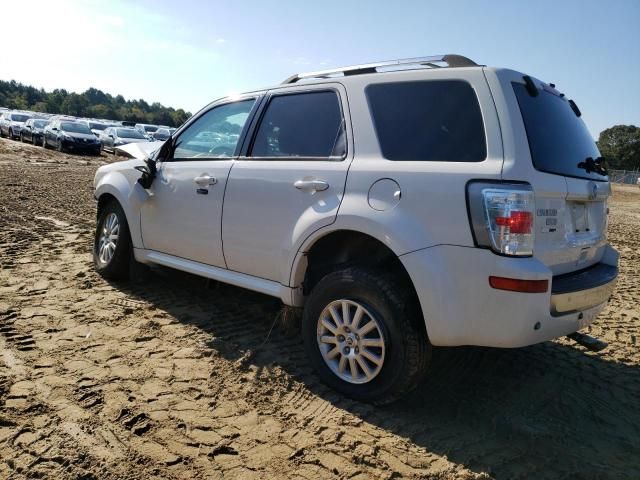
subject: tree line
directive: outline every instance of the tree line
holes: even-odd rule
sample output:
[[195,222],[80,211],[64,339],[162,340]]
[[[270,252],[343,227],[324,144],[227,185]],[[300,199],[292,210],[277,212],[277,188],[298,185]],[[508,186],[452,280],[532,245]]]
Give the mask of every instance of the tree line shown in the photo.
[[61,114],[82,117],[133,121],[139,123],[146,123],[171,126],[177,127],[190,117],[190,113],[183,110],[164,106],[157,102],[150,104],[142,99],[136,100],[127,100],[121,95],[113,96],[93,87],[80,94],[61,89],[56,89],[50,92],[16,82],[15,80],[5,81],[0,80],[0,106],[21,110],[27,110],[55,114]]
[[610,169],[631,170],[640,171],[640,128],[633,125],[617,125],[601,132],[597,143],[600,151]]

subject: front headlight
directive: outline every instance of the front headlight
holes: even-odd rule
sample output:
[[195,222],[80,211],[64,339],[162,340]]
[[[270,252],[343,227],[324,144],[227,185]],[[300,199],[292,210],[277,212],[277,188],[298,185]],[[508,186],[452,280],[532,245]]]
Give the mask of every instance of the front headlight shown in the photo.
[[65,140],[73,142],[74,140],[74,138],[66,134],[63,134],[63,137]]

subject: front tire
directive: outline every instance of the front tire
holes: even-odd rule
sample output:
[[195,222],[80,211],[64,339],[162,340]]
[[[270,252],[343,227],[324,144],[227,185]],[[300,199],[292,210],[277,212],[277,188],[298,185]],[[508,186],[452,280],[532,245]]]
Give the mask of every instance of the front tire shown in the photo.
[[394,401],[417,386],[426,374],[431,354],[431,346],[423,326],[423,320],[413,291],[402,278],[360,267],[352,267],[328,274],[314,287],[306,302],[302,325],[305,348],[312,365],[323,381],[336,390],[354,399],[377,404],[386,404]]
[[101,210],[98,220],[94,240],[93,257],[95,270],[105,278],[111,280],[125,280],[129,278],[131,255],[131,240],[127,222],[124,212],[119,204],[115,201],[111,201]]
[[56,149],[57,151],[62,153],[64,152],[64,148],[61,140],[59,139],[57,140]]

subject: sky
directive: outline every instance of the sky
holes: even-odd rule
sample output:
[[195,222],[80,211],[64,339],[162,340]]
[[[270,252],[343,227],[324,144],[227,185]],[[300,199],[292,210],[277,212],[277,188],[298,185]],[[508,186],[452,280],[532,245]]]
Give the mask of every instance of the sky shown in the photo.
[[613,124],[640,124],[640,0],[559,0],[511,1],[505,0],[339,1],[270,0],[248,1],[145,0],[135,1],[31,0],[2,2],[0,10],[2,41],[0,49],[0,78],[50,89],[62,88],[79,93],[92,86],[112,94],[182,108],[194,113],[215,98],[277,84],[294,73],[375,61],[449,53],[463,54],[480,64],[512,68],[551,83],[579,104],[584,119],[594,137]]

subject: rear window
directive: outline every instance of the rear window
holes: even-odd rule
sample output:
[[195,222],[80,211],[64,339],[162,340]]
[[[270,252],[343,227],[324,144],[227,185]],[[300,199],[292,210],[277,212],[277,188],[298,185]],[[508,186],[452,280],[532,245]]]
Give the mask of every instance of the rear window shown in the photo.
[[530,96],[524,84],[518,83],[512,83],[524,122],[532,159],[535,168],[540,171],[567,176],[598,180],[607,180],[607,177],[594,172],[587,173],[585,169],[579,168],[578,164],[584,162],[590,156],[593,160],[601,156],[595,142],[581,118],[577,117],[566,99],[555,94],[544,90],[539,90],[539,94],[535,97]]
[[119,128],[121,129],[117,129],[117,133],[118,137],[123,138],[141,139],[145,139],[146,137],[138,131],[134,129],[127,129]]
[[369,85],[366,89],[366,95],[383,156],[388,160],[407,161],[479,162],[486,159],[487,152],[483,121],[477,97],[473,89],[467,82],[456,80],[430,81],[402,82]]

